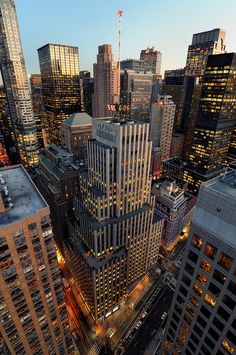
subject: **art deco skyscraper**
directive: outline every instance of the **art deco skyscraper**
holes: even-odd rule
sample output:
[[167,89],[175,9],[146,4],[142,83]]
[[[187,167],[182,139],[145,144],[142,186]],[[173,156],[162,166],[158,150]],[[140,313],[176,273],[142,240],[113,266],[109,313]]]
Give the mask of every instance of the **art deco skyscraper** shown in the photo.
[[79,61],[78,48],[70,46],[57,44],[48,44],[38,49],[38,52],[42,81],[44,108],[45,109],[44,116],[45,124],[47,132],[47,143],[60,143],[60,129],[62,122],[72,114],[80,111],[81,106],[80,91],[79,66]]
[[149,140],[149,124],[125,121],[115,122],[109,119],[93,119],[93,139],[88,141],[88,171],[80,174],[80,194],[74,201],[75,216],[69,223],[70,238],[65,241],[65,258],[69,269],[73,275],[86,303],[95,319],[102,319],[118,309],[128,293],[128,287],[146,274],[148,267],[152,266],[157,260],[162,227],[162,220],[153,216],[154,198],[150,194],[151,181],[150,176],[150,164],[152,144]]
[[38,164],[38,145],[36,133],[36,129],[30,93],[22,47],[17,19],[16,10],[14,0],[1,0],[0,5],[0,64],[2,76],[7,95],[16,144],[18,151],[19,159],[26,168]]
[[114,62],[114,58],[112,50],[112,46],[109,44],[105,44],[98,47],[97,63],[94,64],[94,84],[93,107],[93,117],[99,118],[100,117],[107,117],[111,114],[108,109],[108,106],[116,104],[118,101],[119,96],[118,89],[118,70],[117,63]]
[[73,344],[70,332],[61,279],[60,271],[58,267],[54,241],[49,216],[50,212],[48,206],[21,165],[0,169],[1,178],[0,197],[0,286],[0,354],[69,354],[73,349]]
[[209,56],[202,82],[202,88],[198,114],[192,147],[189,157],[190,167],[184,172],[184,179],[188,184],[188,188],[189,192],[196,194],[198,191],[201,183],[219,174],[227,164],[227,155],[233,130],[236,123],[236,53],[222,54]]
[[185,136],[184,151],[185,155],[189,155],[192,143],[200,99],[202,83],[202,79],[206,65],[208,56],[214,54],[220,54],[225,53],[225,37],[226,33],[221,29],[213,29],[213,30],[195,34],[193,35],[192,42],[188,49],[185,71],[185,90],[183,112],[183,117],[182,128],[184,128],[186,137]]
[[192,221],[191,229],[178,279],[177,285],[167,323],[163,344],[162,355],[178,354],[194,355],[199,354],[214,354],[218,355],[229,354],[234,354],[236,350],[236,315],[235,311],[236,307],[236,198],[236,170],[230,170],[223,176],[217,177],[203,184],[199,192],[195,214]]

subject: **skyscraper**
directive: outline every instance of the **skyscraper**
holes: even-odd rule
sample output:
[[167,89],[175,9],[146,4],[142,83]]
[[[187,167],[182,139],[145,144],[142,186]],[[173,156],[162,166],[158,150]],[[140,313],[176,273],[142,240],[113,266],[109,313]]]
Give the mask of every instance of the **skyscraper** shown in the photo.
[[78,48],[70,46],[57,44],[48,44],[38,49],[38,52],[42,81],[44,108],[44,120],[46,128],[48,144],[51,143],[60,143],[60,128],[63,121],[71,114],[80,111],[81,105],[79,71],[79,61]]
[[1,186],[0,191],[0,266],[1,270],[0,277],[1,288],[0,293],[0,354],[8,354],[70,354],[73,349],[73,344],[70,332],[61,279],[60,271],[58,267],[54,241],[49,216],[50,212],[47,205],[22,166],[20,165],[0,169]]
[[97,63],[95,63],[93,67],[94,71],[94,84],[93,107],[93,117],[107,117],[111,114],[108,108],[109,105],[113,105],[117,103],[119,98],[118,87],[118,69],[117,65],[114,61],[114,58],[112,50],[112,45],[108,44],[105,44],[98,47]]
[[153,76],[151,72],[138,71],[134,70],[125,70],[122,75],[121,84],[121,100],[123,104],[129,107],[129,115],[131,119],[139,119],[145,122],[149,122],[150,120],[151,99],[152,91],[153,80]]
[[41,75],[39,74],[32,74],[30,78],[31,93],[32,99],[34,116],[36,125],[37,137],[39,144],[40,148],[42,149],[46,143],[45,130],[43,123],[43,99],[42,84]]
[[36,129],[29,87],[20,36],[14,0],[2,0],[0,4],[0,64],[3,81],[6,90],[13,130],[19,158],[23,165],[27,167],[37,165],[38,161],[38,145],[36,133]]
[[236,53],[227,53],[229,54],[210,55],[208,59],[202,82],[202,88],[198,114],[192,147],[189,157],[190,164],[188,169],[184,172],[184,179],[188,184],[188,188],[189,192],[196,194],[198,191],[201,183],[219,174],[227,164],[227,155],[233,130],[236,123]]
[[185,138],[184,151],[185,155],[189,155],[192,143],[196,121],[200,97],[201,93],[202,79],[206,65],[208,56],[214,54],[218,54],[225,53],[225,32],[220,28],[200,33],[194,34],[192,40],[192,44],[188,47],[188,51],[185,72],[185,90],[183,112],[183,117],[182,128],[184,128],[186,136]]
[[153,147],[159,147],[161,152],[161,156],[162,160],[167,160],[170,156],[170,151],[172,134],[175,114],[175,105],[173,101],[171,96],[168,95],[164,96],[159,96],[159,97],[156,103],[152,104],[151,119],[151,123],[150,136],[153,143]]
[[74,277],[86,303],[95,319],[101,319],[107,317],[118,309],[132,287],[133,282],[141,279],[146,273],[148,268],[156,262],[158,254],[162,227],[162,221],[153,217],[154,199],[150,194],[151,181],[150,176],[150,164],[152,144],[149,140],[149,124],[130,121],[113,122],[111,118],[93,120],[93,139],[88,141],[88,170],[80,175],[80,195],[74,199],[74,218],[69,221],[70,239],[65,241],[65,258],[68,267]]
[[147,48],[141,51],[140,56],[140,60],[143,60],[144,62],[144,68],[146,71],[150,71],[154,74],[160,75],[161,73],[161,62],[162,56],[161,52],[157,50],[153,47],[151,48],[147,47]]
[[236,305],[236,191],[236,170],[230,170],[224,176],[215,178],[205,183],[201,187],[198,197],[196,211],[192,222],[190,234],[186,248],[185,253],[167,323],[163,344],[162,354],[184,354],[188,355],[199,354],[234,354],[236,347],[235,339],[236,327],[235,309]]
[[81,98],[81,110],[86,112],[87,113],[91,116],[92,116],[92,99],[94,92],[94,79],[90,76],[90,72],[88,71],[80,71],[80,78]]

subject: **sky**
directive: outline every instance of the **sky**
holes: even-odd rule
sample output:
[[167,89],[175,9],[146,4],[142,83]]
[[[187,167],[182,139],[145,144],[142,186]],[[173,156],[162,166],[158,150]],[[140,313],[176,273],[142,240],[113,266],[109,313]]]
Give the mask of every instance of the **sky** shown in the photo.
[[96,58],[98,45],[109,43],[113,45],[114,55],[117,60],[118,40],[118,22],[117,11],[120,7],[124,12],[122,22],[122,36],[121,59],[134,58],[138,59],[141,49],[153,46],[162,52],[162,73],[167,69],[173,69],[183,67],[186,61],[187,48],[192,39],[192,34],[221,27],[226,31],[226,46],[227,52],[236,51],[236,0],[123,0],[15,0],[25,59],[28,73],[39,73],[37,49],[48,43],[57,43],[79,46],[80,70],[92,70]]

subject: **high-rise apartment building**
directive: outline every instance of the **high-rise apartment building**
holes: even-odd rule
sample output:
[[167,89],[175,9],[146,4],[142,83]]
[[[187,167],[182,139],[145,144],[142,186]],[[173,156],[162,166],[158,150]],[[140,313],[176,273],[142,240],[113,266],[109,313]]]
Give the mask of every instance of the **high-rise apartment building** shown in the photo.
[[56,44],[48,44],[38,49],[39,61],[42,81],[44,108],[44,122],[46,129],[48,143],[60,143],[60,128],[63,121],[73,113],[80,111],[81,105],[79,71],[79,60],[78,47]]
[[143,60],[144,62],[144,68],[146,71],[150,71],[154,74],[160,75],[161,73],[161,62],[162,56],[161,52],[157,50],[153,47],[151,48],[147,47],[147,48],[141,51],[140,56],[140,60]]
[[122,60],[120,64],[121,70],[123,70],[123,71],[127,69],[128,70],[144,71],[144,62],[143,60],[133,59],[125,59],[127,60]]
[[26,70],[19,30],[14,0],[2,0],[0,4],[0,64],[2,76],[7,96],[14,135],[18,153],[18,157],[24,166],[28,167],[37,165],[38,161],[38,145],[36,133],[36,127],[33,112],[32,104]]
[[87,162],[87,143],[90,138],[92,138],[92,117],[83,111],[82,113],[77,113],[73,114],[67,119],[62,123],[61,130],[61,137],[62,145],[66,147],[74,156],[75,161],[86,164]]
[[108,44],[105,44],[98,47],[97,63],[95,63],[93,67],[94,71],[94,84],[93,107],[93,117],[107,117],[111,115],[109,108],[110,105],[115,105],[118,101],[120,93],[118,93],[118,69],[117,64],[114,60],[112,45]]
[[126,70],[122,73],[121,86],[121,100],[123,104],[129,107],[129,115],[131,119],[139,119],[146,122],[150,121],[151,98],[152,96],[153,74],[150,72],[139,71],[133,70]]
[[184,128],[186,134],[184,151],[185,155],[189,155],[193,138],[196,121],[199,106],[200,94],[201,96],[202,79],[206,65],[208,56],[214,54],[220,54],[225,53],[225,32],[221,29],[213,29],[213,30],[200,33],[194,34],[192,40],[192,44],[188,47],[188,51],[185,72],[185,91],[183,113],[183,117],[182,128]]
[[153,143],[153,147],[159,147],[161,151],[162,160],[165,160],[169,158],[173,128],[175,113],[175,105],[173,101],[171,96],[168,95],[164,96],[159,96],[159,97],[156,103],[152,104],[150,136]]
[[20,165],[0,169],[1,178],[0,199],[0,281],[1,285],[0,296],[0,354],[70,354],[73,350],[73,344],[70,332],[60,273],[58,266],[55,247],[49,216],[50,212],[47,205],[22,166]]
[[43,101],[42,82],[40,74],[32,74],[30,78],[31,93],[32,99],[34,116],[36,125],[37,134],[37,138],[39,143],[39,147],[42,149],[46,143],[46,138],[45,134],[46,134],[44,126],[43,117],[43,110],[44,112]]
[[50,209],[53,231],[55,242],[63,255],[63,240],[68,237],[68,230],[67,219],[73,215],[73,196],[79,192],[79,166],[74,163],[74,156],[67,150],[55,144],[51,144],[42,151],[39,157],[39,166],[36,172],[36,184],[39,190],[49,205]]
[[130,121],[115,121],[111,118],[93,120],[93,139],[88,141],[88,170],[80,175],[80,195],[74,199],[74,218],[69,221],[70,239],[66,241],[65,252],[66,262],[86,303],[95,319],[101,319],[107,317],[118,309],[132,287],[133,282],[141,279],[146,273],[149,267],[155,264],[158,255],[162,225],[162,221],[153,217],[154,199],[150,193],[151,184],[150,173],[150,164],[152,144],[149,140],[149,124]]
[[236,186],[236,170],[230,170],[224,176],[215,178],[203,184],[198,195],[196,211],[194,215],[182,265],[179,276],[167,323],[163,344],[162,354],[184,354],[189,355],[202,354],[213,355],[234,354],[236,347],[235,335],[236,331],[236,319],[235,315],[236,303]]
[[189,157],[189,167],[184,174],[184,179],[188,184],[188,190],[196,195],[202,182],[210,179],[220,173],[227,164],[227,155],[233,130],[236,123],[236,53],[227,53],[229,54],[213,55],[209,56],[202,82],[202,88],[198,114],[192,147]]

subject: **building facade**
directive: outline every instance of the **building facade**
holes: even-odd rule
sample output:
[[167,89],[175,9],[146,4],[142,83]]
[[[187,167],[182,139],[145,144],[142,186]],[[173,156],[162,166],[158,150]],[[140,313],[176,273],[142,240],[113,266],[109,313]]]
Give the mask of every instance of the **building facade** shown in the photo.
[[46,132],[44,127],[43,116],[44,107],[43,104],[43,97],[42,84],[41,75],[39,74],[32,74],[30,78],[31,94],[32,99],[34,116],[36,125],[37,139],[38,139],[39,147],[41,150],[46,144],[46,138],[45,136]]
[[147,47],[147,48],[141,51],[140,56],[140,60],[143,60],[144,62],[144,67],[145,71],[150,71],[154,74],[160,75],[161,73],[161,64],[162,56],[161,52],[157,50],[153,47],[151,48]]
[[151,143],[149,139],[149,124],[126,121],[119,122],[108,119],[93,119],[93,139],[88,142],[88,170],[80,175],[80,195],[74,199],[74,218],[69,221],[70,239],[66,241],[65,252],[65,257],[67,265],[75,279],[78,287],[94,319],[101,319],[107,317],[118,309],[125,299],[135,282],[142,279],[149,267],[153,266],[157,259],[159,249],[162,226],[162,221],[153,217],[154,199],[150,194],[151,181],[150,176]]
[[1,179],[5,183],[1,184],[0,201],[0,265],[1,269],[0,276],[1,287],[0,294],[0,354],[58,354],[72,354],[73,346],[63,292],[60,271],[58,267],[54,240],[49,216],[50,212],[47,205],[22,166],[18,165],[7,168],[0,169]]
[[97,63],[95,63],[93,67],[94,75],[94,84],[93,107],[93,117],[107,117],[111,115],[109,108],[109,106],[114,105],[118,102],[119,98],[118,86],[118,77],[119,73],[118,69],[117,64],[114,60],[112,45],[108,44],[105,44],[98,47]]
[[145,122],[150,122],[150,115],[151,101],[153,80],[153,76],[151,72],[147,72],[131,70],[125,70],[122,75],[121,84],[121,100],[123,104],[129,107],[129,117],[132,119],[139,119]]
[[133,59],[125,59],[127,60],[122,60],[120,64],[121,70],[126,71],[124,70],[129,70],[144,71],[144,62],[143,60]]
[[36,184],[39,190],[49,205],[50,209],[54,238],[61,253],[64,254],[63,240],[68,237],[68,232],[67,219],[73,215],[73,196],[79,192],[79,166],[74,164],[74,156],[65,149],[60,146],[53,144],[45,148],[45,150],[39,155],[39,166],[36,172]]
[[16,144],[18,154],[18,158],[24,166],[28,167],[37,165],[38,161],[38,144],[36,132],[36,126],[33,111],[28,80],[26,70],[18,24],[14,0],[2,0],[0,6],[0,62],[1,72],[7,96],[15,142]]
[[184,354],[188,355],[199,354],[214,354],[221,355],[234,353],[236,346],[235,338],[236,326],[235,312],[236,302],[236,244],[235,240],[236,226],[236,192],[235,188],[236,174],[235,169],[226,173],[224,177],[217,177],[205,183],[201,187],[198,197],[196,211],[194,215],[182,265],[178,278],[177,287],[173,299],[168,319],[163,343],[162,354]]
[[46,129],[47,139],[47,143],[60,143],[60,130],[62,122],[72,114],[80,111],[81,107],[79,68],[79,60],[78,47],[58,44],[46,44],[46,45],[38,49],[38,54],[42,81],[44,110],[44,122]]
[[193,35],[192,42],[188,49],[185,71],[185,92],[183,112],[182,128],[184,128],[186,136],[185,141],[185,147],[184,149],[185,155],[189,155],[191,148],[199,105],[199,102],[201,93],[202,81],[207,61],[209,55],[213,55],[225,53],[225,37],[226,33],[221,29],[213,29],[213,30],[195,34]]
[[94,79],[90,76],[90,72],[88,71],[80,71],[80,79],[81,99],[81,111],[85,111],[88,115],[92,116],[92,99],[94,92]]
[[85,164],[87,163],[87,144],[89,139],[92,138],[92,117],[85,113],[76,113],[71,115],[68,119],[64,121],[61,127],[61,137],[62,145],[66,147],[74,156],[74,160]]
[[222,172],[227,163],[227,155],[232,135],[236,122],[236,53],[227,53],[229,54],[213,55],[208,57],[207,64],[203,78],[201,95],[195,131],[191,151],[189,157],[189,167],[184,174],[184,179],[188,184],[188,190],[192,193],[197,194],[201,183],[213,177]]

